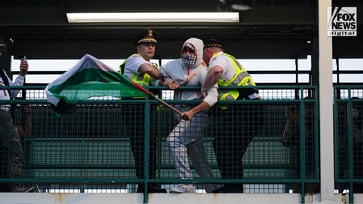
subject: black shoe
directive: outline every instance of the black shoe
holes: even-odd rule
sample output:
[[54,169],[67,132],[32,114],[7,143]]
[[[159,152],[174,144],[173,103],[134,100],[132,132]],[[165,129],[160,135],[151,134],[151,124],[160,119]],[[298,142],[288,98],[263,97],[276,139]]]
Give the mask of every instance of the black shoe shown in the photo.
[[243,193],[243,186],[241,185],[226,185],[224,186],[219,188],[212,191],[212,193]]
[[[149,186],[148,184],[148,193],[167,193],[166,189],[164,189],[159,186],[154,184],[150,184]],[[136,192],[139,193],[144,193],[144,185],[140,184],[139,184]]]
[[167,193],[166,189],[164,189],[158,186],[154,186],[150,188],[149,188],[148,192],[151,193]]

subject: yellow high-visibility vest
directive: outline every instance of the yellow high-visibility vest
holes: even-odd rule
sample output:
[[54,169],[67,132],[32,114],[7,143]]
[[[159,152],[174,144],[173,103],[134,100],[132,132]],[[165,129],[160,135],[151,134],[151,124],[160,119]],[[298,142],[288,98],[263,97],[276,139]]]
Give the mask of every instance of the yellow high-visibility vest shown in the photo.
[[[142,86],[148,86],[152,85],[152,78],[149,74],[145,73],[141,73],[137,72],[131,77],[131,80],[138,84]],[[124,62],[119,66],[119,70],[121,74],[124,74],[124,71],[125,65],[128,59],[133,56],[138,55],[140,54],[134,54],[125,59]],[[157,105],[156,108],[157,111],[159,111],[163,110],[163,105]],[[157,69],[158,69],[158,65],[154,63],[151,63],[154,68]],[[133,98],[137,98],[139,97],[135,97]]]
[[[219,86],[223,87],[232,86],[230,85],[237,86],[255,86],[255,83],[251,76],[249,75],[247,71],[233,56],[226,53],[220,52],[219,53],[215,53],[212,57],[212,58],[217,56],[222,55],[226,56],[227,58],[233,65],[235,72],[234,76],[230,79],[226,81],[222,79],[221,78],[217,80]],[[238,90],[228,90],[230,91],[226,91],[219,95],[219,99],[224,100],[235,100],[239,97],[239,93]]]
[[[139,84],[143,86],[147,86],[151,85],[152,78],[149,74],[145,73],[142,73],[136,72],[130,79],[136,83]],[[130,57],[137,55],[140,55],[138,54],[134,54],[130,56],[119,66],[119,70],[121,74],[124,74],[124,68],[127,61]],[[152,66],[156,68],[157,70],[157,64],[152,63]]]
[[[226,56],[228,60],[232,63],[235,72],[234,76],[230,79],[226,81],[220,78],[217,82],[219,86],[224,87],[231,86],[255,86],[255,83],[251,76],[249,75],[247,71],[233,56],[226,53],[220,52],[219,53],[215,53],[212,57],[213,58],[217,56],[222,55]],[[238,90],[221,90],[219,93],[219,99],[222,100],[237,100],[240,94]],[[224,109],[228,108],[225,106],[221,106],[220,104],[220,108]]]

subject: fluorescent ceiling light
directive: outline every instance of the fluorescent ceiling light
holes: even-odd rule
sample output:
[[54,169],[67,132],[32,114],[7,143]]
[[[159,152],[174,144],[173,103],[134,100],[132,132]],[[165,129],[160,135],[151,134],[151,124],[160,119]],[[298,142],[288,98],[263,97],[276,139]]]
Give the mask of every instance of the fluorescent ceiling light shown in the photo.
[[129,13],[67,13],[67,18],[69,23],[88,23],[111,22],[125,22],[123,23],[132,22],[147,22],[145,23],[156,22],[158,23],[163,22],[167,23],[190,22],[204,22],[208,23],[221,22],[230,22],[239,23],[239,12],[145,12],[140,13],[140,12],[133,13]]

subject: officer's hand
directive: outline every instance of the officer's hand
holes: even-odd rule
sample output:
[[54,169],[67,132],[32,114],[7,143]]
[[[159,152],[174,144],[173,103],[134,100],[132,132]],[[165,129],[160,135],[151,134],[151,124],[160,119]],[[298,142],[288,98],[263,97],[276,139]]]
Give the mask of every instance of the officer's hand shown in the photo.
[[177,82],[173,81],[170,81],[165,84],[167,85],[169,89],[174,90],[180,87],[180,86]]

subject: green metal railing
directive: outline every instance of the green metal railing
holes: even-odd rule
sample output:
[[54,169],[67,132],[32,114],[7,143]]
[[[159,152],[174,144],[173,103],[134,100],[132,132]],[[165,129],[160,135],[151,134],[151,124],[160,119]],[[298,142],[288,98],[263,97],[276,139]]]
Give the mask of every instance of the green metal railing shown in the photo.
[[[255,193],[286,193],[292,189],[296,192],[304,193],[318,190],[314,189],[319,183],[319,164],[318,97],[316,87],[310,86],[278,86],[258,87],[263,99],[258,101],[220,101],[215,107],[222,103],[235,108],[226,111],[235,111],[243,116],[244,112],[257,105],[262,107],[259,120],[258,134],[251,142],[243,159],[244,169],[244,178],[234,179],[225,179],[221,178],[213,147],[213,133],[220,123],[218,115],[210,115],[210,123],[205,132],[206,155],[215,177],[211,179],[199,178],[192,165],[194,178],[187,181],[178,178],[166,140],[168,134],[175,124],[174,113],[166,107],[156,112],[149,112],[158,104],[156,100],[151,99],[139,100],[127,100],[111,99],[107,97],[87,100],[77,105],[74,113],[58,117],[54,113],[45,99],[44,86],[10,87],[24,89],[19,96],[19,100],[1,101],[1,104],[12,104],[15,108],[15,119],[21,125],[26,125],[21,106],[28,105],[32,110],[31,116],[32,123],[31,136],[22,138],[25,157],[24,170],[24,176],[20,178],[0,178],[0,183],[10,182],[28,184],[37,184],[41,191],[48,192],[80,192],[97,192],[102,189],[112,192],[135,192],[135,185],[140,182],[147,183],[158,183],[167,188],[179,183],[192,183],[197,185],[199,192],[203,192],[203,183],[244,183],[244,192]],[[150,142],[148,138],[152,131],[156,132],[158,145],[157,170],[156,178],[150,178],[138,179],[135,174],[135,166],[128,133],[129,128],[125,125],[131,114],[137,114],[144,115],[145,119],[142,123],[134,123],[138,128],[145,129],[146,151]],[[288,110],[294,110],[298,119],[294,125],[299,128],[292,137],[296,143],[289,144],[281,141],[286,123],[286,115]],[[166,96],[165,101],[173,105],[195,105],[201,101],[175,101]],[[125,108],[136,103],[143,106],[143,111],[137,112]],[[149,162],[147,158],[144,166],[147,173]],[[162,87],[148,87],[162,90]],[[353,182],[354,178],[350,177],[348,182]],[[144,156],[148,158],[149,154],[144,152]],[[242,126],[245,121],[240,121]],[[197,87],[186,87],[191,89]]]
[[349,193],[349,200],[353,201],[353,193],[363,193],[363,117],[363,86],[354,85],[350,86],[335,86],[334,99],[335,100],[334,107],[334,114],[335,122],[334,124],[335,134],[334,138],[335,142],[335,174],[336,188],[344,192]]

